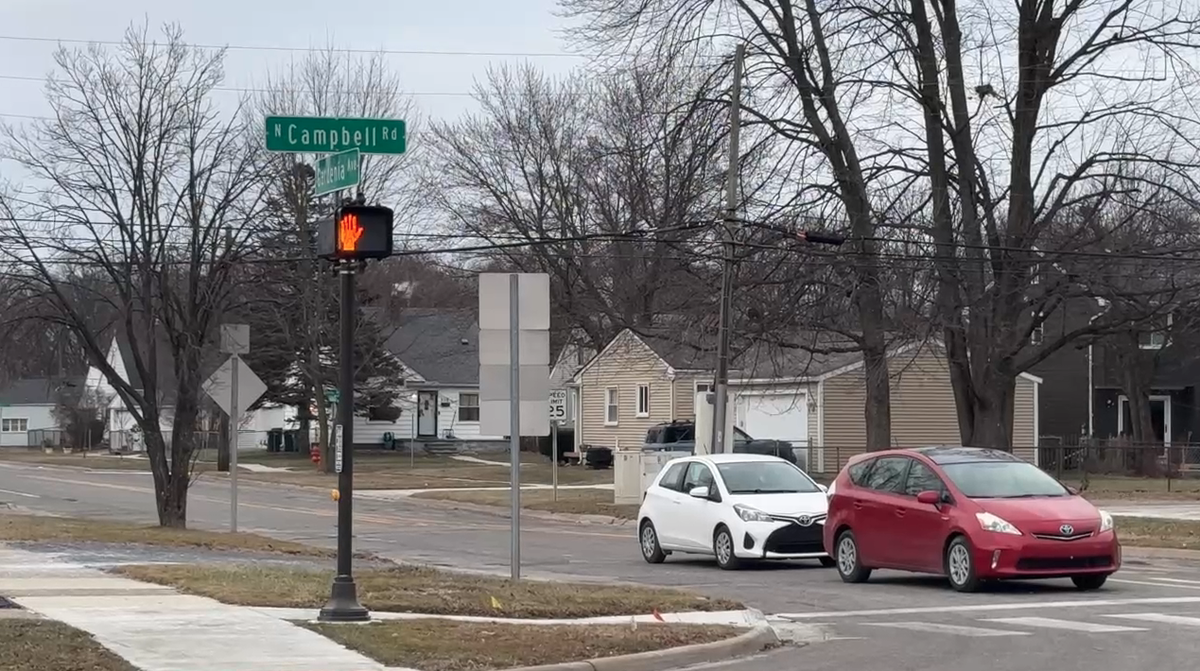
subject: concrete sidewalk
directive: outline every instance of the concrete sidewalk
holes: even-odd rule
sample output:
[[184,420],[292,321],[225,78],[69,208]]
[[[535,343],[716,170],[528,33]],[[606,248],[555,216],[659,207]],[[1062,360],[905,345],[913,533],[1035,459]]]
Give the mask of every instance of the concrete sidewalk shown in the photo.
[[180,594],[169,588],[138,582],[80,566],[45,562],[44,556],[0,546],[0,594],[30,611],[90,633],[96,640],[143,671],[395,671],[304,628],[253,609],[222,604],[207,598]]

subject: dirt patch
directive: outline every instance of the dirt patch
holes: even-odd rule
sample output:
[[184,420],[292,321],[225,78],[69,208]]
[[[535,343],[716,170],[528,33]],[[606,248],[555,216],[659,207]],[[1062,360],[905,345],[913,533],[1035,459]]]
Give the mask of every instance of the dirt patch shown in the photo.
[[90,635],[61,623],[48,620],[0,619],[0,671],[137,671],[136,668],[99,644]]
[[638,653],[722,640],[734,637],[744,632],[733,627],[658,624],[652,625],[552,626],[478,623],[467,623],[432,619],[428,620],[385,621],[362,625],[304,624],[309,628],[386,665],[418,668],[424,671],[476,671],[559,663]]
[[0,512],[0,541],[51,542],[87,542],[153,545],[186,548],[201,548],[215,550],[251,551],[310,557],[333,557],[334,551],[247,533],[230,533],[125,524],[104,520],[25,515]]
[[[613,490],[585,489],[559,490],[556,501],[552,491],[540,490],[522,490],[521,495],[522,508],[558,513],[603,515],[623,519],[635,519],[639,506],[613,504]],[[423,492],[413,496],[419,498],[504,507],[509,507],[510,495],[508,491],[451,491],[449,492]]]
[[1133,517],[1120,516],[1115,518],[1115,526],[1118,537],[1123,545],[1131,546],[1200,550],[1200,521]]
[[[519,618],[569,618],[690,611],[711,611],[741,609],[742,605],[726,600],[709,598],[682,591],[644,587],[509,580],[406,566],[362,570],[355,574],[360,601],[370,610],[448,615],[493,616]],[[333,572],[296,567],[219,565],[197,566],[159,565],[137,565],[116,568],[118,573],[137,580],[172,586],[182,591],[237,605],[277,607],[318,608],[327,601]]]

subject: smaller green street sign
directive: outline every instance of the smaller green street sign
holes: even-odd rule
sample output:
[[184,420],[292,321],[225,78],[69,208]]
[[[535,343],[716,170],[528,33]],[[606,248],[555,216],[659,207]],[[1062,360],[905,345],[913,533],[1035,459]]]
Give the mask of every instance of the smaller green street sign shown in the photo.
[[356,148],[347,151],[322,157],[316,162],[314,196],[319,196],[356,186],[360,180],[360,150]]
[[406,125],[405,120],[319,117],[298,117],[268,116],[265,125],[267,151],[275,152],[294,152],[333,153],[355,148],[366,154],[403,154],[406,150]]
[[326,389],[325,396],[328,403],[337,403],[340,399],[340,390],[336,389]]

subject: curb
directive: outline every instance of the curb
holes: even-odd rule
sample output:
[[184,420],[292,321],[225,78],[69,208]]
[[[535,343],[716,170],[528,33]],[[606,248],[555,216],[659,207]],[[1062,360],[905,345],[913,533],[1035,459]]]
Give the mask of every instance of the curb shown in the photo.
[[[522,518],[540,519],[540,520],[588,525],[626,527],[635,525],[635,520],[602,515],[559,513],[522,508]],[[414,495],[395,500],[407,500],[417,502],[421,505],[449,510],[459,510],[478,513],[508,519],[510,515],[510,509],[505,507],[461,502],[445,499],[426,498]],[[372,498],[357,491],[356,495],[362,498]],[[379,498],[372,500],[381,501],[385,499]]]
[[748,632],[726,640],[640,653],[582,661],[509,669],[508,671],[661,671],[706,663],[719,662],[755,654],[780,643],[778,636],[770,626],[760,625]]

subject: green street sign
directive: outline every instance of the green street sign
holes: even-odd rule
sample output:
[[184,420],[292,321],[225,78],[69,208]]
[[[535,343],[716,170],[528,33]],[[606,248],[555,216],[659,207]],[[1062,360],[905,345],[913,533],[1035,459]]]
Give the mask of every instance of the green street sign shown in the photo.
[[316,162],[314,196],[319,196],[352,187],[358,184],[360,179],[360,150],[356,148],[348,151],[324,156]]
[[278,152],[296,152],[333,153],[355,148],[366,154],[403,154],[406,149],[406,124],[403,120],[318,117],[296,117],[268,116],[265,122],[267,151]]
[[336,389],[326,389],[325,396],[328,403],[337,403],[340,399],[340,390]]

